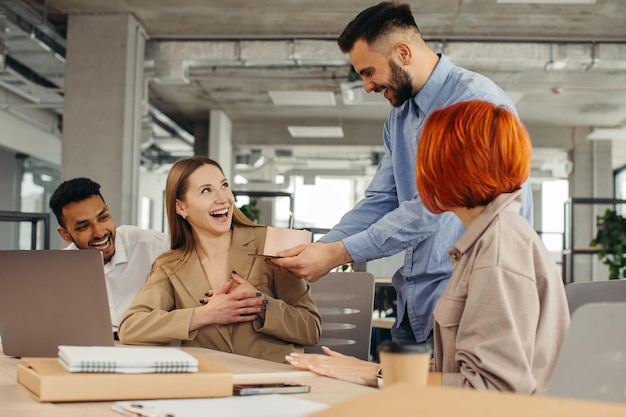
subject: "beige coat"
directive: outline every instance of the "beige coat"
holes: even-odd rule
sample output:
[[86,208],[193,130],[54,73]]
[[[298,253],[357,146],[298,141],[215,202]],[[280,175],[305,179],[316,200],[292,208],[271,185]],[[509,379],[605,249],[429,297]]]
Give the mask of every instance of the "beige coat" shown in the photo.
[[321,336],[321,318],[310,295],[310,290],[306,281],[286,276],[265,264],[262,258],[253,257],[248,254],[261,253],[267,228],[263,227],[249,227],[235,225],[233,229],[232,244],[228,260],[230,270],[235,270],[254,285],[259,291],[266,295],[268,300],[265,321],[261,326],[260,320],[227,325],[212,325],[193,331],[188,331],[193,309],[201,305],[199,301],[211,287],[203,272],[198,256],[194,253],[186,264],[172,274],[175,264],[169,264],[154,271],[126,313],[120,325],[119,332],[120,342],[127,344],[160,344],[180,340],[183,346],[199,346],[279,362],[284,362],[284,356],[294,351],[302,351],[302,346],[316,345]]

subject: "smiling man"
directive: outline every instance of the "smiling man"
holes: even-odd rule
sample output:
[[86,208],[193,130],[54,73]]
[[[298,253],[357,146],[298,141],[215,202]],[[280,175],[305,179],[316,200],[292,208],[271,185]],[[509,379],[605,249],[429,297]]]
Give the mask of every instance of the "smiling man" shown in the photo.
[[[309,281],[315,281],[337,266],[352,262],[361,263],[389,256],[405,250],[404,264],[391,278],[397,293],[398,317],[391,331],[393,339],[402,342],[431,342],[434,324],[433,308],[449,280],[452,268],[447,251],[465,230],[463,224],[451,213],[434,215],[424,208],[416,186],[416,159],[419,138],[424,121],[433,111],[457,102],[479,99],[506,106],[515,114],[514,105],[506,93],[488,78],[452,64],[445,56],[430,49],[417,26],[409,5],[385,1],[362,11],[347,25],[337,41],[341,51],[348,54],[355,70],[362,78],[365,91],[382,94],[393,106],[383,128],[384,155],[363,198],[318,242],[299,246],[282,252],[283,257],[266,261]],[[532,224],[532,195],[528,179],[524,184],[521,214]]]
[[136,226],[124,225],[117,228],[103,197],[100,192],[100,185],[87,178],[76,178],[63,183],[54,191],[49,204],[59,223],[57,230],[62,239],[71,244],[65,249],[94,249],[102,252],[109,304],[114,335],[125,312],[145,282],[156,257],[169,249],[169,239],[167,235],[157,231],[142,229]]

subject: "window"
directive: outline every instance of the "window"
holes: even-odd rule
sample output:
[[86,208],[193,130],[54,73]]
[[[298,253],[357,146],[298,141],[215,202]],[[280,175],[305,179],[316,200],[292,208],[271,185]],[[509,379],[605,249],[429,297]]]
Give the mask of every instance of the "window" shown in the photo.
[[551,180],[543,181],[541,189],[542,196],[541,201],[541,236],[544,243],[550,252],[561,255],[563,248],[564,218],[564,202],[568,199],[569,191],[569,182],[566,180]]

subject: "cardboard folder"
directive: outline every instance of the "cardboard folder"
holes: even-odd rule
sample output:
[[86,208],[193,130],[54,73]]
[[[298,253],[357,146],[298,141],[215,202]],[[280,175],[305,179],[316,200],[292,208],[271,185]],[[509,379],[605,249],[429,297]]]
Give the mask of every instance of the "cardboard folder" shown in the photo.
[[115,373],[87,373],[69,372],[60,363],[57,358],[23,358],[17,365],[17,382],[32,393],[40,402],[111,401],[116,400],[224,397],[232,395],[233,386],[232,373],[224,367],[206,359],[194,355],[199,361],[199,372],[129,374]]

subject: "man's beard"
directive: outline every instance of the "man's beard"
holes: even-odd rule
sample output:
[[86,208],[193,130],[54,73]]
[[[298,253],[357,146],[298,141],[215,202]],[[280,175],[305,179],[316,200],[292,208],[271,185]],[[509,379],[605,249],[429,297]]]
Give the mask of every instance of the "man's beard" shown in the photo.
[[[75,240],[71,234],[69,234],[71,240],[74,245],[80,250],[97,250],[99,249],[90,246],[84,247],[79,245],[76,240]],[[106,264],[111,261],[112,258],[115,254],[115,249],[112,254],[108,257],[105,258],[103,252],[101,252],[103,256],[103,263]],[[110,240],[115,241],[114,236],[111,234],[109,237]]]
[[390,82],[389,83],[394,92],[395,100],[390,103],[395,107],[401,107],[406,101],[412,97],[412,92],[413,88],[409,74],[405,71],[397,64],[393,60],[389,60],[391,72]]

